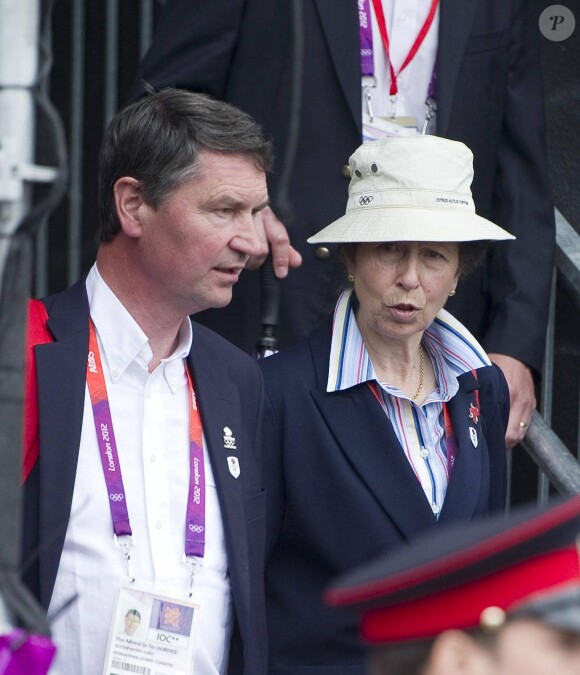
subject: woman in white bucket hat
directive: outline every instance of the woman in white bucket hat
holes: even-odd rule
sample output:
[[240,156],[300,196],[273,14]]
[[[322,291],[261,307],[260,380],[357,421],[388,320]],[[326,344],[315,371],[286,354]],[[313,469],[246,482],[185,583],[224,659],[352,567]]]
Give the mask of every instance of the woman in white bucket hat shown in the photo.
[[431,136],[390,138],[362,145],[350,158],[351,179],[346,214],[309,239],[311,243],[341,242],[350,286],[338,299],[334,316],[299,344],[262,361],[269,410],[265,424],[269,517],[269,561],[266,573],[271,674],[288,675],[303,671],[311,675],[364,675],[365,656],[353,618],[324,606],[322,591],[332,578],[385,550],[408,541],[421,532],[456,522],[466,522],[504,508],[506,495],[505,432],[509,411],[509,397],[504,377],[470,333],[442,307],[462,276],[481,256],[488,241],[513,239],[510,234],[476,214],[470,190],[473,173],[471,151],[461,143]]

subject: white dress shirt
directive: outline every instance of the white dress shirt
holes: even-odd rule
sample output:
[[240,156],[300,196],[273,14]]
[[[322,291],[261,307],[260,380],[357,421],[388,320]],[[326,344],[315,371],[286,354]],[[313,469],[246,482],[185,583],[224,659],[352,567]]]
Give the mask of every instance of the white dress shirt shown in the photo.
[[[187,600],[191,570],[183,561],[186,506],[189,483],[189,393],[184,364],[192,339],[191,323],[186,318],[181,326],[176,350],[151,373],[147,371],[152,354],[147,337],[102,279],[94,265],[86,282],[92,317],[96,327],[135,545],[132,550],[132,561],[137,583],[145,583],[149,591]],[[60,675],[102,675],[109,631],[120,586],[128,582],[127,566],[120,548],[114,543],[112,521],[96,435],[90,396],[86,388],[80,448],[70,519],[49,612],[50,617],[74,595],[77,599],[52,624],[58,655],[51,673]],[[222,520],[212,471],[204,440],[206,499],[206,545],[203,566],[197,573],[193,600],[201,604],[200,629],[193,672],[200,675],[223,673],[226,669],[232,618],[231,596]]]
[[[437,8],[432,24],[421,46],[413,59],[397,78],[398,90],[396,109],[397,116],[411,116],[416,117],[420,131],[425,118],[426,108],[425,102],[435,63],[438,42],[439,6]],[[430,9],[431,0],[382,0],[383,9],[389,38],[389,47],[395,73],[399,73],[401,67],[418,35]],[[374,116],[387,117],[391,116],[391,103],[389,93],[391,80],[388,62],[375,14],[372,0],[369,0],[373,40],[374,72],[377,87],[370,90]],[[363,96],[363,114],[368,112]]]

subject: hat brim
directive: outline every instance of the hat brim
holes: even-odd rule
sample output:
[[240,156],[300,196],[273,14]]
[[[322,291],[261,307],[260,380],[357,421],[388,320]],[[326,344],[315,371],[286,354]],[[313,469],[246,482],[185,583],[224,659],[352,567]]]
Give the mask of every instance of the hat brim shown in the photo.
[[355,243],[393,241],[463,242],[485,240],[511,240],[516,238],[505,230],[488,220],[473,213],[458,213],[447,211],[443,212],[438,210],[403,207],[389,207],[388,209],[377,207],[350,211],[308,239],[308,243]]

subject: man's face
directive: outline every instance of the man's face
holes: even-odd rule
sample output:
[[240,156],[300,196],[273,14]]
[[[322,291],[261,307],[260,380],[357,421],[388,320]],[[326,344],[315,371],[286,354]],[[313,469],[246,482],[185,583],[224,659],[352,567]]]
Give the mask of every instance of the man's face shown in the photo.
[[133,613],[129,612],[125,617],[125,633],[130,636],[134,635],[140,624],[140,617]]
[[233,287],[250,256],[261,254],[262,245],[257,235],[254,220],[257,213],[267,205],[268,198],[265,175],[248,157],[238,154],[229,155],[203,151],[200,156],[200,174],[196,180],[184,183],[164,202],[156,209],[144,204],[141,208],[143,232],[136,251],[139,266],[149,294],[155,294],[155,299],[184,316],[212,307],[223,307],[231,301]]

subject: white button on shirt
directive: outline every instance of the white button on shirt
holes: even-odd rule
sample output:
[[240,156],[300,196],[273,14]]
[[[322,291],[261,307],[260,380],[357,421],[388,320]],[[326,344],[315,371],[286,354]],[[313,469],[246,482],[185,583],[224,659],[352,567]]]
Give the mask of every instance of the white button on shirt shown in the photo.
[[[135,546],[132,550],[132,560],[137,583],[143,583],[153,592],[186,599],[189,591],[190,569],[183,561],[186,506],[189,484],[189,393],[183,360],[189,351],[191,342],[191,325],[186,319],[181,328],[177,350],[150,374],[147,367],[152,355],[146,336],[106,285],[94,265],[88,276],[87,287],[91,312],[97,331]],[[77,472],[70,518],[49,614],[53,614],[76,594],[77,600],[52,624],[58,655],[51,673],[57,675],[101,675],[110,627],[119,588],[128,581],[126,564],[121,551],[113,541],[113,528],[88,389],[86,393]],[[226,670],[232,618],[231,597],[223,528],[215,483],[204,440],[206,495],[206,546],[203,566],[197,573],[193,600],[201,603],[200,631],[194,668],[196,675],[216,675]]]

